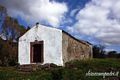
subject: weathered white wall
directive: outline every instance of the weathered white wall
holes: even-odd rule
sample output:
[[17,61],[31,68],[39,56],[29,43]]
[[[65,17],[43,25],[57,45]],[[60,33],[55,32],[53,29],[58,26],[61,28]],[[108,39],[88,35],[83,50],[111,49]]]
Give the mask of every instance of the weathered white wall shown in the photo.
[[18,56],[19,62],[21,65],[24,64],[30,64],[30,42],[34,42],[35,40],[42,41],[43,39],[44,43],[44,60],[43,64],[48,63],[53,63],[59,65],[63,66],[61,65],[63,65],[62,54],[62,31],[58,29],[48,27],[41,25],[40,25],[37,27],[35,26],[32,28],[21,37],[19,39],[19,54]]

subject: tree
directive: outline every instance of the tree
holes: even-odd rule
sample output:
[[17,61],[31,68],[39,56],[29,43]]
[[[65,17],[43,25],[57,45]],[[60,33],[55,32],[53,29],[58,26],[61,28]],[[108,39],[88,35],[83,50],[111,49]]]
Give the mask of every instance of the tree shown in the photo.
[[1,24],[3,23],[5,18],[7,14],[7,12],[6,8],[0,5],[0,35],[2,34],[1,30],[2,32]]
[[93,57],[96,58],[105,58],[105,49],[104,51],[105,47],[106,46],[100,45],[94,45],[93,48]]
[[109,51],[107,55],[108,58],[120,58],[120,54],[116,51]]
[[5,20],[2,25],[2,34],[5,36],[6,40],[12,40],[10,41],[16,40],[17,42],[18,37],[20,37],[24,32],[25,34],[26,30],[24,26],[19,25],[18,21],[17,20],[17,19],[12,18],[8,16],[5,18]]
[[[5,40],[3,40],[0,36],[0,66],[4,66],[13,65],[17,62],[17,57],[18,53],[17,49],[18,51],[18,45],[17,41],[18,43],[18,38],[22,35],[27,31],[24,26],[23,26],[19,24],[17,19],[11,17],[6,14],[7,12],[6,8],[0,6],[0,35],[1,35],[7,39]],[[15,41],[17,42],[14,42]]]

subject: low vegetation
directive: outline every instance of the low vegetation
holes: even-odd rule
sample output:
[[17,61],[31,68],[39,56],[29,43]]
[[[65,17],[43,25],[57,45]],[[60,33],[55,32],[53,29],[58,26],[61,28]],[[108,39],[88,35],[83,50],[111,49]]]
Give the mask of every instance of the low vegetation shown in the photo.
[[[92,72],[108,72],[112,71],[115,72],[120,71],[120,60],[118,59],[95,59],[91,60],[73,61],[66,63],[66,67],[57,67],[48,69],[44,69],[31,72],[22,72],[17,69],[18,68],[12,67],[0,67],[0,79],[5,80],[103,80],[103,77],[101,76],[86,76],[86,73],[90,70]],[[106,79],[104,80],[119,80],[120,75],[117,77],[105,77]]]

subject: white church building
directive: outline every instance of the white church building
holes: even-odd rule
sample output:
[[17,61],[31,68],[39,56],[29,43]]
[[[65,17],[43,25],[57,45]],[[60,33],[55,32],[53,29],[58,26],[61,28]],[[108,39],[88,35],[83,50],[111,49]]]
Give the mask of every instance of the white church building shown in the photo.
[[79,40],[75,38],[66,32],[59,29],[49,27],[41,25],[36,25],[29,30],[22,36],[19,38],[18,51],[18,63],[19,61],[20,65],[31,64],[40,64],[42,65],[48,63],[53,63],[60,66],[63,66],[66,62],[77,59],[87,59],[92,58],[92,45],[89,43],[85,41],[81,40]]

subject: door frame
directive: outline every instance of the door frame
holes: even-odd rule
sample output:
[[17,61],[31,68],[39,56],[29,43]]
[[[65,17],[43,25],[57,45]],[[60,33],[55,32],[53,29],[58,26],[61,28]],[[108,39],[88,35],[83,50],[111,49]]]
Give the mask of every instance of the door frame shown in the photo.
[[42,49],[41,60],[42,61],[38,63],[43,63],[44,61],[44,41],[39,41],[35,40],[34,42],[30,42],[30,63],[36,63],[34,62],[33,61],[33,45],[38,44],[42,44],[43,48]]

